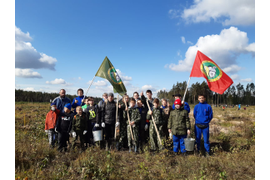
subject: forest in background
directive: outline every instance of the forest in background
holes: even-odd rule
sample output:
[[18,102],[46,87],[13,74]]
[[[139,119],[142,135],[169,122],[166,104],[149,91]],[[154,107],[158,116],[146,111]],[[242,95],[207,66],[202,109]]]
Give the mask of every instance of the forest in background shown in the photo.
[[[236,86],[232,85],[222,94],[219,94],[214,92],[210,90],[206,82],[204,80],[201,84],[197,82],[195,83],[190,85],[186,94],[185,101],[189,103],[190,104],[197,104],[198,102],[198,94],[202,94],[206,95],[206,100],[208,104],[224,104],[231,105],[240,104],[251,105],[255,105],[255,84],[253,83],[248,83],[245,88],[240,82]],[[157,97],[160,99],[163,98],[167,99],[171,102],[174,102],[173,94],[180,93],[183,97],[187,85],[186,81],[179,83],[178,81],[177,83],[173,85],[172,89],[168,91],[162,90],[157,93]]]
[[[198,94],[205,94],[207,103],[212,104],[222,104],[233,105],[237,104],[250,105],[255,105],[255,87],[254,83],[249,83],[245,86],[240,83],[235,86],[233,85],[228,88],[223,94],[218,94],[210,90],[206,82],[204,81],[201,83],[195,83],[190,85],[186,94],[185,101],[191,104],[198,104]],[[39,92],[19,90],[15,89],[15,101],[17,102],[21,101],[28,102],[49,102],[60,95],[57,93],[53,93]],[[180,93],[183,97],[187,84],[186,80],[183,82],[174,84],[171,90],[168,91],[162,90],[157,93],[157,98],[161,99],[164,98],[169,100],[172,104],[174,101],[173,94]],[[72,100],[78,96],[72,95],[67,94],[66,96]],[[101,97],[93,97],[96,104],[101,100]]]

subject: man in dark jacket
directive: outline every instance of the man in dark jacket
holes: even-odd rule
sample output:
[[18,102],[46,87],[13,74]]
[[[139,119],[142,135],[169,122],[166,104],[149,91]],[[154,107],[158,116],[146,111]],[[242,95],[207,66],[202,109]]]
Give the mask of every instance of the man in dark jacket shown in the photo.
[[109,93],[108,96],[108,100],[109,101],[105,102],[102,112],[101,121],[102,122],[101,125],[104,129],[105,127],[105,132],[106,150],[107,150],[110,148],[112,141],[114,137],[115,130],[116,116],[116,104],[114,100],[114,96],[113,93]]
[[58,118],[56,128],[56,132],[58,132],[59,146],[58,150],[61,151],[64,149],[65,152],[67,149],[67,142],[69,139],[69,134],[72,128],[72,122],[74,115],[74,114],[71,110],[71,104],[69,103],[64,106],[64,113],[61,113]]

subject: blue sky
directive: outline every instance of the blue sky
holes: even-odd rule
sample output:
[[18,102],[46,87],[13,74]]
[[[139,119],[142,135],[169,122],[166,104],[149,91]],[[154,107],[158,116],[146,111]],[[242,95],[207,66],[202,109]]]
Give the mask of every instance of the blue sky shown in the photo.
[[[145,91],[150,88],[155,93],[161,89],[170,90],[176,82],[187,81],[198,49],[211,58],[233,79],[235,84],[239,83],[246,84],[255,81],[255,5],[254,0],[243,0],[228,3],[224,0],[220,0],[218,4],[213,0],[187,1],[178,1],[174,0],[168,1],[123,1],[90,1],[86,0],[76,1],[43,1],[25,0],[15,2],[15,88],[19,89],[49,92],[59,92],[60,88],[65,88],[68,94],[75,94],[78,88],[88,89],[89,82],[93,77],[106,55],[118,71],[130,95],[135,91]],[[101,78],[96,78],[87,95],[100,96],[104,92],[112,92],[112,87],[107,81]],[[202,82],[205,78],[191,78],[190,83]]]

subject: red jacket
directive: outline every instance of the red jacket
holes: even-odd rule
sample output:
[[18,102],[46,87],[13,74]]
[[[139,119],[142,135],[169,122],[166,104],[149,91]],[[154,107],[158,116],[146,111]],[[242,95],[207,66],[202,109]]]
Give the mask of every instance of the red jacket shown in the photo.
[[55,110],[55,111],[50,110],[47,114],[45,122],[45,130],[52,129],[54,129],[57,121],[58,115],[60,114],[60,110],[56,109]]

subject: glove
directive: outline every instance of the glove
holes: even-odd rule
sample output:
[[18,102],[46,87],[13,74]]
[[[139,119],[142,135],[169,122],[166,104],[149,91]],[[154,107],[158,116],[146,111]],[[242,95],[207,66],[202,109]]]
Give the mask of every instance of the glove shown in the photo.
[[45,133],[48,134],[49,130],[45,130]]
[[87,130],[84,130],[83,133],[84,136],[87,132]]
[[75,137],[76,137],[76,132],[72,132],[72,136]]
[[116,127],[117,127],[121,124],[119,122],[116,122]]
[[172,139],[172,133],[169,134],[170,139]]
[[97,122],[94,127],[99,127],[99,124]]
[[57,129],[55,127],[55,132],[58,133]]
[[104,122],[100,125],[104,128],[105,128],[105,124]]
[[146,124],[145,126],[145,130],[146,132],[148,128],[148,124]]

